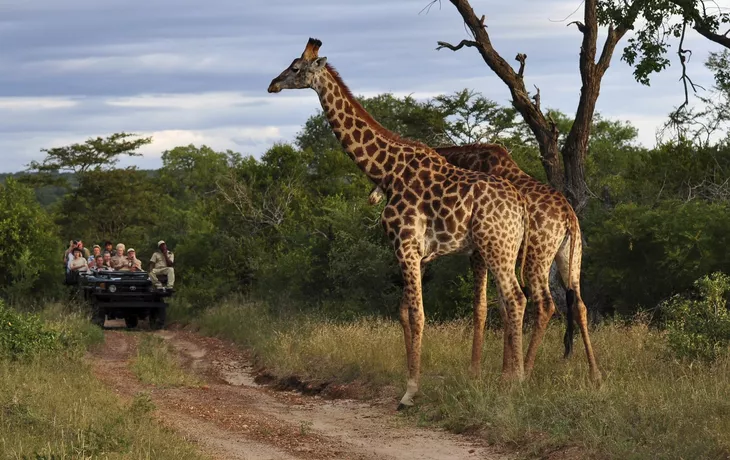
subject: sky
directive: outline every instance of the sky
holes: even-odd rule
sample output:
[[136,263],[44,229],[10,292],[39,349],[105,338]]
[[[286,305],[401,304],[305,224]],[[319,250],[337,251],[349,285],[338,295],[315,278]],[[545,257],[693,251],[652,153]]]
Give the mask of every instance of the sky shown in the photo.
[[[42,160],[45,154],[41,151],[123,131],[152,137],[154,142],[140,150],[144,156],[122,160],[121,166],[133,164],[143,168],[158,168],[162,151],[190,143],[259,156],[275,143],[292,141],[309,116],[321,108],[313,90],[306,89],[267,94],[268,83],[301,54],[309,36],[323,41],[320,52],[339,72],[354,94],[368,96],[384,93],[423,99],[469,87],[504,105],[510,105],[509,89],[491,72],[474,48],[435,51],[438,39],[456,44],[468,35],[455,8],[448,1],[422,12],[430,0],[311,0],[307,1],[261,0],[0,0],[0,155],[0,172],[21,171],[33,160]],[[574,115],[580,91],[578,60],[581,37],[575,26],[565,27],[569,21],[582,19],[581,1],[525,0],[491,2],[475,0],[470,2],[478,15],[484,14],[493,45],[510,64],[518,52],[527,54],[525,79],[528,89],[540,87],[542,105]],[[620,56],[626,37],[618,47],[602,85],[597,110],[606,118],[628,121],[639,129],[639,142],[649,147],[655,143],[655,132],[670,111],[684,100],[676,54],[671,54],[674,65],[652,79],[650,88],[637,83]],[[692,32],[684,47],[694,50],[689,69],[694,81],[710,88],[713,76],[702,65],[714,45]]]

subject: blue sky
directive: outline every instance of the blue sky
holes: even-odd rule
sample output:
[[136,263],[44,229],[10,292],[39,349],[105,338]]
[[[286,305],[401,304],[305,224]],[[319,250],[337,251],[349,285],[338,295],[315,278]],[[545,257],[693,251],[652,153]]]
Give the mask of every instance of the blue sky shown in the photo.
[[[301,90],[267,94],[268,82],[300,54],[309,36],[323,40],[320,52],[336,67],[355,94],[370,95],[387,92],[424,98],[469,87],[500,103],[509,105],[509,91],[491,72],[474,49],[435,51],[438,39],[455,43],[468,36],[455,8],[446,1],[422,13],[429,0],[370,0],[366,2],[339,0],[286,1],[280,0],[149,0],[145,2],[113,0],[0,0],[0,69],[0,172],[19,171],[30,161],[44,156],[40,149],[84,141],[88,137],[124,131],[153,136],[153,143],[142,150],[145,156],[121,163],[158,168],[161,152],[179,145],[205,144],[217,150],[231,149],[246,154],[260,155],[275,142],[292,140],[307,118],[320,108],[313,90]],[[525,77],[528,88],[540,86],[542,105],[574,114],[581,84],[577,64],[581,37],[574,26],[565,25],[583,16],[579,1],[516,0],[512,2],[471,2],[478,15],[485,14],[494,46],[510,63],[519,51],[528,55]],[[656,128],[683,98],[678,65],[653,78],[650,88],[637,84],[617,51],[603,83],[597,109],[608,118],[627,120],[639,128],[640,142],[653,145]],[[711,87],[712,77],[702,65],[713,45],[693,33],[685,45],[695,51],[689,67],[695,82]]]

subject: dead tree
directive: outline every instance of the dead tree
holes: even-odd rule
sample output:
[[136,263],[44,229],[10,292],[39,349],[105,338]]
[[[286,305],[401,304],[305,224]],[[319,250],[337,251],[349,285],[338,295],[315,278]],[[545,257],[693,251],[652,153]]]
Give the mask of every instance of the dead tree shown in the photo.
[[618,24],[609,24],[608,33],[597,61],[598,16],[597,0],[585,0],[584,22],[574,21],[582,37],[579,65],[582,82],[580,97],[573,125],[560,150],[558,143],[558,132],[555,122],[543,113],[540,107],[539,92],[531,99],[524,82],[526,55],[521,53],[516,56],[520,68],[516,70],[494,49],[484,22],[485,16],[478,17],[467,0],[450,0],[461,16],[472,37],[455,45],[439,40],[437,49],[445,48],[456,51],[464,47],[476,48],[489,68],[507,85],[511,93],[513,106],[520,113],[535,136],[540,150],[541,160],[550,184],[565,195],[578,213],[586,206],[589,196],[584,167],[592,121],[602,78],[608,68],[616,46],[635,20],[640,8],[638,0],[629,5],[625,18]]

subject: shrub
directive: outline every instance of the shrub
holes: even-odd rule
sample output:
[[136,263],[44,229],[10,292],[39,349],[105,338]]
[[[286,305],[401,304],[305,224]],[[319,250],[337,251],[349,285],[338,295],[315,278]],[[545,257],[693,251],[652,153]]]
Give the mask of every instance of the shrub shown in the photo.
[[727,294],[730,290],[730,277],[720,272],[716,272],[711,275],[702,277],[694,283],[699,299],[691,299],[677,295],[662,304],[662,308],[667,317],[668,343],[671,350],[677,357],[709,361],[713,361],[727,352],[730,345],[730,312],[727,307]]
[[39,352],[56,350],[60,346],[59,333],[47,327],[37,315],[17,312],[9,308],[0,300],[0,357],[7,357],[15,359],[35,354]]

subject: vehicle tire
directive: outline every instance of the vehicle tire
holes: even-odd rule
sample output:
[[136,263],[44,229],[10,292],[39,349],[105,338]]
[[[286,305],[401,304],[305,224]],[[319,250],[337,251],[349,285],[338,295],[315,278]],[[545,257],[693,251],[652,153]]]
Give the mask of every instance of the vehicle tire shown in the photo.
[[166,319],[166,309],[163,307],[159,307],[150,310],[149,323],[150,329],[157,330],[164,328]]
[[92,316],[91,320],[93,324],[103,329],[105,322],[105,311],[101,308],[94,306],[92,312]]
[[130,329],[135,328],[137,327],[138,323],[138,317],[135,315],[131,315],[129,316],[125,316],[125,321],[126,327]]

